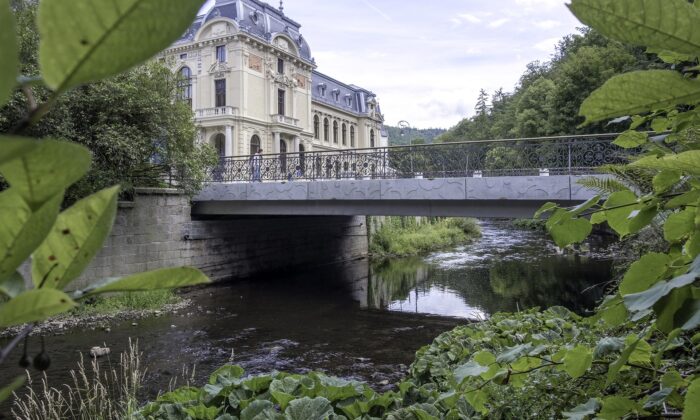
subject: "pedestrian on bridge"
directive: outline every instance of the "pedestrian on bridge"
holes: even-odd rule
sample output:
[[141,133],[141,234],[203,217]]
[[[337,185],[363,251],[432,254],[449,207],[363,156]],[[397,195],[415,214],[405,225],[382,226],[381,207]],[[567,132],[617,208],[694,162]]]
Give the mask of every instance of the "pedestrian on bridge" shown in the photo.
[[262,154],[263,149],[258,149],[256,153],[251,157],[251,163],[253,176],[252,181],[255,182],[255,181],[262,182],[261,178]]

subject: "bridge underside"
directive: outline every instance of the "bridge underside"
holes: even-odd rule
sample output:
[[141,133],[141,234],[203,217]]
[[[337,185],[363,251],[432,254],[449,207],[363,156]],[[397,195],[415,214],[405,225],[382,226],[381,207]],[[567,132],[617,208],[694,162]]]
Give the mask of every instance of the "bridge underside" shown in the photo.
[[194,200],[193,215],[200,216],[245,215],[321,215],[330,216],[379,215],[424,216],[456,216],[487,218],[518,217],[529,217],[544,203],[550,201],[572,206],[590,198],[596,194],[577,183],[584,176],[562,175],[558,176],[511,176],[483,178],[405,179],[371,180],[352,180],[262,183],[231,183],[209,184]]

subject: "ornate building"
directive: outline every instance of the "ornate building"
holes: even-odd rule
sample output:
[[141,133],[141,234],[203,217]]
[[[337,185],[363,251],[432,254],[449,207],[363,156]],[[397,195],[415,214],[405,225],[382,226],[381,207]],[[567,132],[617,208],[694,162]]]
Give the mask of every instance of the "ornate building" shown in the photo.
[[344,83],[318,72],[309,45],[300,32],[300,25],[283,14],[282,6],[278,9],[257,0],[217,0],[211,10],[197,18],[184,36],[160,55],[181,77],[181,98],[192,103],[200,140],[214,145],[222,156],[236,156],[249,155],[260,147],[266,153],[297,152],[386,146],[387,139],[383,134],[383,118],[375,94],[365,89]]

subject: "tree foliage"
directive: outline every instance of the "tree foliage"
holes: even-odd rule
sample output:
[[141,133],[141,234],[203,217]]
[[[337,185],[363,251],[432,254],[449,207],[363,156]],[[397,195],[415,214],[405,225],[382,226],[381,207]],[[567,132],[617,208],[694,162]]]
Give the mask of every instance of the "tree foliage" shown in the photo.
[[[41,5],[39,26],[43,33],[64,32],[39,39],[30,31],[21,31],[18,40],[0,34],[4,54],[23,57],[22,73],[14,65],[0,68],[2,83],[17,91],[4,109],[0,139],[0,173],[9,185],[0,195],[0,328],[29,324],[21,333],[26,336],[34,323],[71,309],[87,296],[107,292],[168,288],[209,282],[199,270],[187,268],[159,270],[104,282],[69,295],[64,291],[85,269],[109,234],[116,214],[119,186],[103,188],[98,184],[90,185],[101,189],[60,212],[65,192],[88,173],[94,155],[81,142],[93,145],[97,162],[123,158],[116,150],[137,148],[136,159],[143,145],[174,134],[192,143],[192,130],[175,119],[189,120],[191,116],[177,110],[179,105],[172,105],[172,90],[158,90],[160,96],[142,97],[137,89],[145,87],[158,89],[157,83],[168,80],[163,69],[155,66],[142,67],[125,74],[126,84],[117,79],[68,91],[70,87],[118,73],[147,58],[184,31],[200,4],[192,0],[169,1],[166,13],[148,13],[149,8],[164,6],[160,0],[122,1],[124,8],[113,8],[109,1],[76,2],[68,3],[57,0],[43,0]],[[28,28],[35,13],[34,5],[20,2],[15,5],[21,27]],[[15,18],[7,1],[0,3],[0,22],[12,29]],[[150,25],[164,30],[154,38],[134,43],[131,37],[148,38],[145,32]],[[46,369],[51,361],[43,350],[33,362],[36,368]],[[16,270],[31,257],[31,278],[25,278]],[[0,397],[6,398],[21,382],[15,381],[0,390]],[[1,364],[19,340],[15,339],[0,351]],[[41,51],[37,74],[32,51],[38,40]],[[49,138],[49,134],[73,135],[75,142]],[[105,17],[107,25],[93,26],[83,24]],[[58,109],[44,124],[35,124],[52,109]],[[163,107],[165,111],[176,111],[168,117],[152,108]],[[4,92],[0,92],[0,106],[5,105]],[[97,13],[116,13],[108,18]],[[139,28],[142,33],[123,33]],[[122,142],[119,147],[111,148],[116,141]],[[167,147],[161,153],[172,153]],[[68,11],[72,19],[64,18]]]

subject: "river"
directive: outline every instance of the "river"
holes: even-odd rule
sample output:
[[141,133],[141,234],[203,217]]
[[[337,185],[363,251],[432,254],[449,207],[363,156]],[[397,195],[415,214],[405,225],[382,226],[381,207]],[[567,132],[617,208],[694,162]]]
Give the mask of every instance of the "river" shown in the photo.
[[[331,375],[364,380],[379,390],[387,389],[404,375],[416,351],[439,334],[471,319],[484,319],[496,312],[562,305],[580,313],[589,310],[602,295],[602,284],[611,279],[611,259],[593,243],[590,250],[576,255],[563,255],[543,233],[512,228],[507,222],[482,222],[482,237],[472,244],[422,257],[388,260],[377,264],[362,260],[305,272],[301,271],[225,283],[186,292],[185,296],[193,301],[193,306],[176,313],[112,325],[110,333],[99,329],[74,330],[45,340],[53,362],[49,374],[50,383],[55,386],[68,381],[70,369],[74,368],[80,352],[84,354],[94,345],[106,345],[112,349],[112,359],[127,347],[129,339],[137,340],[147,369],[146,392],[151,396],[163,389],[186,366],[196,366],[195,379],[202,383],[211,371],[232,360],[252,373],[280,370],[303,373],[312,370],[323,371]],[[5,378],[22,373],[13,363],[6,363],[0,370],[0,377]]]

